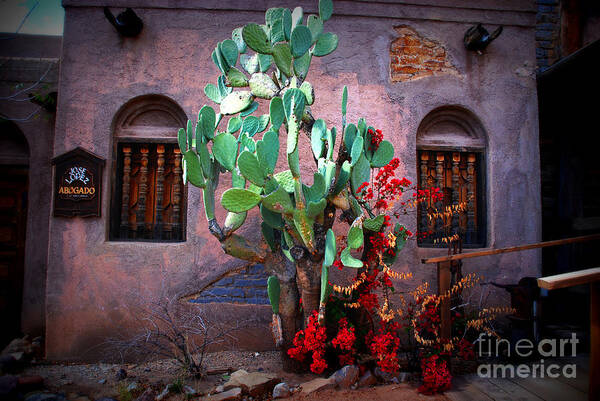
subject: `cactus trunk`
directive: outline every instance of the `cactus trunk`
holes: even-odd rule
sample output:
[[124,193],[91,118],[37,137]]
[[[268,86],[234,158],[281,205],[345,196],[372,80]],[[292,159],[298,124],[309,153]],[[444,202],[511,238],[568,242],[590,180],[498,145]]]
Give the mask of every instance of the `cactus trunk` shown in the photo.
[[303,315],[303,324],[305,327],[308,323],[308,319],[315,310],[319,311],[320,289],[320,274],[322,263],[319,262],[315,263],[305,258],[304,258],[296,262],[297,281],[299,285],[299,291],[302,299]]

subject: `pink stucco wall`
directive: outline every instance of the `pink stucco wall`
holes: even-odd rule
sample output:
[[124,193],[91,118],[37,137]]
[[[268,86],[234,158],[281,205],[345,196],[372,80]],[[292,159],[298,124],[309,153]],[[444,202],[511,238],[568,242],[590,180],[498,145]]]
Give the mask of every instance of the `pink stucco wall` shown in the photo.
[[[324,27],[340,36],[338,51],[327,57],[314,59],[308,79],[315,86],[316,102],[312,109],[313,115],[324,118],[328,125],[340,125],[340,101],[343,85],[349,86],[348,122],[364,116],[395,144],[403,174],[416,182],[416,134],[420,121],[431,111],[443,105],[460,105],[476,114],[489,136],[486,159],[488,246],[493,248],[540,240],[540,200],[537,109],[535,75],[534,2],[486,0],[466,9],[467,1],[412,1],[430,6],[406,5],[394,1],[372,4],[354,1],[336,2],[333,17]],[[245,1],[189,1],[63,0],[66,11],[57,118],[53,157],[80,145],[112,163],[112,122],[120,107],[135,96],[156,93],[166,95],[180,105],[190,119],[194,119],[202,105],[210,102],[203,93],[204,86],[219,76],[209,57],[217,42],[229,37],[232,30],[250,21],[263,22],[266,7],[303,5],[305,13],[315,12],[315,2],[259,1],[249,11]],[[107,168],[103,177],[102,218],[50,218],[50,240],[46,291],[47,357],[51,359],[87,359],[98,356],[93,347],[134,322],[126,307],[136,301],[128,294],[143,289],[149,294],[157,294],[162,285],[177,293],[191,292],[205,285],[227,269],[243,263],[221,253],[218,241],[208,235],[199,190],[188,186],[187,241],[182,243],[133,243],[108,241],[111,168]],[[390,44],[397,36],[395,26],[407,25],[422,35],[443,45],[458,74],[434,76],[413,81],[392,83],[390,79]],[[539,253],[530,251],[480,259],[465,263],[464,272],[479,271],[487,278],[502,282],[514,282],[523,275],[536,275],[540,268]],[[411,284],[428,280],[435,284],[435,267],[419,264],[422,257],[446,254],[447,250],[419,249],[413,240],[404,250],[395,267],[400,271],[412,271],[415,277]],[[135,39],[122,39],[104,17],[101,6],[133,7],[144,22],[144,31]],[[463,33],[479,20],[490,27],[503,23],[505,32],[480,56],[465,50],[462,44]],[[259,349],[271,346],[266,326],[245,344]],[[402,219],[415,232],[416,216]],[[253,236],[258,235],[249,221],[242,230]],[[256,307],[267,317],[268,307]]]

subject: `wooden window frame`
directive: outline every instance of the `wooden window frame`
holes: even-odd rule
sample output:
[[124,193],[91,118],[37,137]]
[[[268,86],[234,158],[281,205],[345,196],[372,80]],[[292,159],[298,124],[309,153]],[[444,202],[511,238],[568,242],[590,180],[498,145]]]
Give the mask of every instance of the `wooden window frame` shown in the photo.
[[[425,151],[430,152],[439,152],[447,155],[450,154],[450,161],[453,159],[451,153],[457,153],[463,155],[474,154],[476,158],[474,174],[476,178],[475,198],[474,198],[476,213],[475,219],[477,223],[475,229],[475,233],[467,230],[459,231],[456,226],[459,215],[456,215],[456,220],[452,220],[452,226],[447,235],[451,235],[457,231],[461,232],[462,248],[485,248],[487,244],[487,207],[486,152],[484,148],[429,146],[417,146],[417,187],[421,190],[421,153]],[[423,239],[418,238],[417,245],[420,248],[447,248],[449,245],[445,242],[433,243],[433,237],[427,237]],[[421,231],[424,223],[423,216],[423,204],[417,205],[417,232]],[[452,204],[454,200],[450,199],[449,202],[444,201],[444,206],[448,204]],[[444,166],[444,172],[449,171],[448,167]],[[443,163],[448,164],[448,160],[446,158]],[[431,168],[431,160],[428,167]],[[446,195],[450,191],[446,191]],[[439,238],[443,236],[435,236]]]
[[[151,231],[147,229],[148,224],[145,217],[144,224],[147,228],[140,231],[139,226],[135,234],[130,231],[128,236],[124,231],[125,227],[121,223],[123,211],[123,188],[124,158],[121,153],[121,149],[126,145],[130,145],[135,148],[146,144],[151,148],[156,148],[160,145],[179,150],[176,138],[151,138],[129,137],[117,137],[113,142],[113,154],[111,170],[111,205],[110,210],[108,240],[112,241],[166,243],[178,243],[187,241],[187,186],[180,182],[179,205],[179,221],[180,227],[178,232],[168,235],[168,230],[164,230],[152,220]],[[157,165],[158,155],[148,162],[153,165]],[[179,155],[179,168],[183,169],[183,159]],[[156,210],[149,212],[144,210],[145,215],[149,214],[156,215]],[[156,238],[156,231],[160,230],[160,238]],[[152,190],[152,199],[156,194],[157,190]],[[152,177],[156,172],[156,167],[153,172],[149,172]],[[166,169],[162,179],[168,175]],[[151,183],[150,188],[154,187],[155,183]],[[157,203],[153,200],[154,209]],[[154,157],[150,154],[149,158]],[[165,188],[162,193],[165,194]]]

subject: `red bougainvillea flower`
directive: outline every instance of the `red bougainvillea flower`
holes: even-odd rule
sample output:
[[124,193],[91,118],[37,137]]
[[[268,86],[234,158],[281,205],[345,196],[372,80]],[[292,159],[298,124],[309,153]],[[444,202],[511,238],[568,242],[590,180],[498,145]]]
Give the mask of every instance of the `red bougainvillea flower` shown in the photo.
[[476,355],[475,357],[474,345],[469,341],[463,338],[458,344],[459,351],[458,352],[459,356],[463,359],[468,361],[471,360],[475,360]]
[[435,354],[421,360],[423,384],[418,389],[418,391],[424,394],[430,395],[443,392],[449,390],[451,387],[451,381],[452,377],[449,371],[447,362]]

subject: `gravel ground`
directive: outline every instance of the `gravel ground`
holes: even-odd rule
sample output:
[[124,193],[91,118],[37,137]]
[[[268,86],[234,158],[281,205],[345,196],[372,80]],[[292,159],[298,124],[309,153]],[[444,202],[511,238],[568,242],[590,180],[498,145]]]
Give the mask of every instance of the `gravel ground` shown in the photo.
[[[200,394],[205,394],[226,381],[228,377],[226,373],[211,374],[200,380],[185,374],[174,360],[162,360],[137,364],[55,364],[39,363],[28,367],[22,374],[43,376],[46,387],[52,392],[64,394],[69,400],[86,401],[107,397],[119,399],[120,392],[132,383],[136,383],[138,389],[131,392],[134,398],[146,388],[151,387],[159,393],[169,384],[179,380],[196,390]],[[292,387],[319,377],[312,374],[296,374],[283,372],[279,352],[273,351],[259,353],[235,351],[222,351],[206,355],[206,367],[208,371],[228,369],[232,371],[243,369],[249,371],[260,371],[277,374]],[[428,397],[418,394],[415,386],[408,384],[397,384],[341,391],[329,390],[311,394],[296,393],[289,399],[296,400],[324,401],[329,400],[362,401],[370,400],[405,401],[418,399],[442,401],[448,399],[443,396]],[[186,400],[185,395],[177,394],[164,399],[171,401]],[[127,378],[120,380],[116,377],[120,369],[127,371]]]

